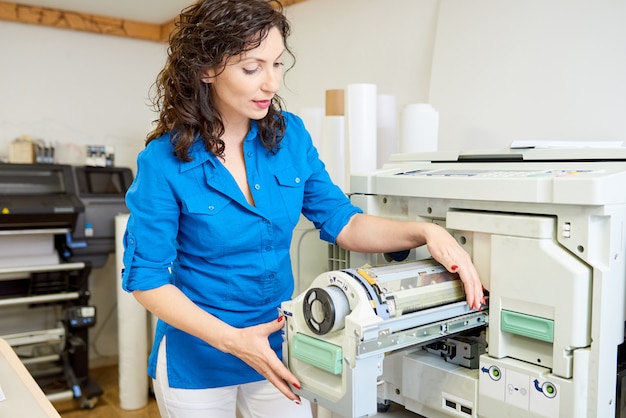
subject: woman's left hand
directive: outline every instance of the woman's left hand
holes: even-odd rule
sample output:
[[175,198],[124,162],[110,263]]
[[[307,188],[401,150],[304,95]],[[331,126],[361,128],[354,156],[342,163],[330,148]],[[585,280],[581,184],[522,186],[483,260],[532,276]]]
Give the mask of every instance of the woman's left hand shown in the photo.
[[464,285],[467,302],[471,308],[480,309],[485,303],[482,284],[477,271],[469,255],[446,229],[434,223],[417,221],[399,221],[366,214],[355,214],[337,237],[337,244],[348,250],[367,253],[396,251],[426,245],[432,257],[446,268],[449,272],[458,273]]
[[429,227],[425,229],[425,235],[427,247],[432,257],[446,268],[450,273],[458,273],[463,283],[467,302],[470,307],[479,310],[486,304],[483,291],[483,286],[481,282],[477,271],[469,255],[449,232],[443,228],[435,224],[429,224]]

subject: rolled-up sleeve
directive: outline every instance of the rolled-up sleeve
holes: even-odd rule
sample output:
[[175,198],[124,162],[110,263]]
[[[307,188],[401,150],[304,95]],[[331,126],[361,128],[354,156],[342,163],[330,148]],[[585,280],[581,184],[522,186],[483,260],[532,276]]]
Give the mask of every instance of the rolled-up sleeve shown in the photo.
[[137,160],[137,174],[126,195],[126,203],[130,213],[123,241],[124,245],[122,283],[123,289],[129,292],[136,290],[150,290],[172,282],[171,266],[176,257],[176,241],[180,208],[173,190],[163,173],[169,169],[175,169],[175,164],[170,162],[171,168],[163,160],[164,151],[158,149],[165,145],[154,142],[140,153]]
[[292,126],[291,132],[299,136],[299,143],[306,147],[306,164],[311,168],[311,174],[305,183],[305,187],[302,214],[308,219],[320,230],[320,238],[335,245],[336,239],[343,228],[355,214],[364,212],[359,208],[354,206],[344,192],[332,182],[331,178],[319,156],[317,149],[313,145],[310,135],[306,130],[301,119],[293,115],[287,120]]

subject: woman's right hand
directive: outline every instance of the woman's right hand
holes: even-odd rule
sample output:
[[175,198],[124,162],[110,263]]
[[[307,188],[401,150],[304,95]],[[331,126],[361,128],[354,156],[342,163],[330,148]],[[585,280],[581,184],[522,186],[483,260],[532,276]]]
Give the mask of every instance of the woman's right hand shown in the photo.
[[165,285],[145,292],[137,290],[132,293],[138,301],[152,313],[172,326],[182,330],[203,340],[220,350],[231,354],[239,358],[265,377],[287,397],[295,402],[300,402],[300,397],[293,392],[289,385],[299,388],[300,384],[298,380],[281,361],[269,344],[269,335],[282,329],[284,318],[245,328],[236,328],[229,325],[201,309],[177,288],[172,285]]
[[279,389],[286,397],[299,404],[301,401],[300,397],[292,391],[289,385],[300,388],[300,382],[281,361],[269,344],[269,335],[282,329],[283,325],[284,317],[281,316],[276,320],[254,326],[243,328],[234,328],[232,334],[224,341],[225,351],[241,359],[267,379],[271,383]]

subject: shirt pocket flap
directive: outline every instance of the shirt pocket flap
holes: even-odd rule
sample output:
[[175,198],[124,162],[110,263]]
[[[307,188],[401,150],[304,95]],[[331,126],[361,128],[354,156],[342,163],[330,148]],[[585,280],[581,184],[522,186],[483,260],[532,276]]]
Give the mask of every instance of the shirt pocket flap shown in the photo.
[[274,174],[277,180],[279,185],[286,187],[302,187],[305,181],[310,175],[310,169],[304,170],[297,170],[291,166],[278,171]]
[[231,203],[231,199],[218,194],[211,194],[207,195],[194,196],[186,199],[184,199],[184,203],[189,213],[209,215],[217,215],[226,207]]

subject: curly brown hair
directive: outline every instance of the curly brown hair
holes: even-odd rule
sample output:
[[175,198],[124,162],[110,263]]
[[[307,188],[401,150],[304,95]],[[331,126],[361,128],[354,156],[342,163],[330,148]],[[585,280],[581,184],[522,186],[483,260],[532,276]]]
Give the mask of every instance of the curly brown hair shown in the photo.
[[[201,74],[208,69],[214,69],[218,73],[224,70],[227,60],[258,47],[273,27],[278,28],[282,36],[286,51],[292,58],[292,66],[296,59],[287,46],[287,39],[290,34],[290,26],[283,12],[283,8],[279,0],[200,0],[195,4],[183,9],[170,36],[167,61],[153,86],[151,99],[155,110],[160,114],[154,122],[157,127],[147,135],[146,145],[151,141],[169,132],[174,146],[174,154],[182,161],[190,161],[189,148],[198,137],[202,138],[207,149],[219,157],[224,158],[225,145],[221,138],[224,133],[224,124],[214,104],[211,92],[212,84],[201,82]],[[285,123],[282,113],[285,104],[279,96],[275,94],[266,117],[257,121],[263,145],[271,152],[277,152],[285,130]]]

